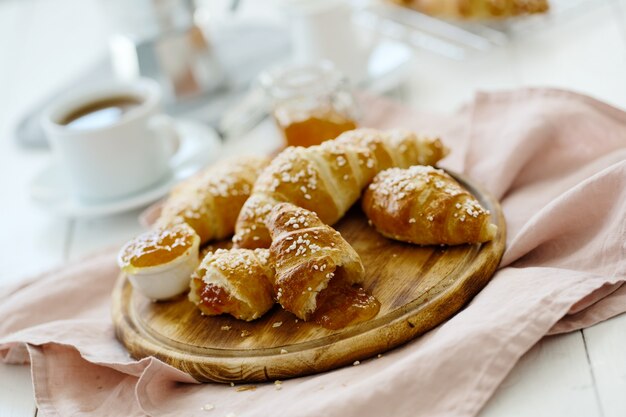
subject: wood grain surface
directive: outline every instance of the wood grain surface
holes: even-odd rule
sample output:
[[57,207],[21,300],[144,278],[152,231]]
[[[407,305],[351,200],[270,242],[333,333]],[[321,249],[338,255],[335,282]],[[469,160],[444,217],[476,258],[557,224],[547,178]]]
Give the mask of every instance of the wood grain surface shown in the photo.
[[492,212],[492,221],[497,224],[499,231],[494,241],[481,245],[464,245],[452,247],[422,247],[392,241],[383,237],[367,224],[367,220],[357,205],[335,226],[361,256],[366,272],[364,286],[382,302],[379,314],[369,321],[335,331],[328,330],[311,323],[304,322],[277,306],[260,319],[250,323],[237,320],[229,316],[205,317],[183,296],[173,301],[154,303],[134,291],[125,276],[120,276],[113,294],[113,318],[118,337],[135,359],[152,355],[188,373],[200,381],[233,382],[274,380],[321,372],[362,360],[407,342],[441,323],[463,308],[487,283],[495,271],[503,253],[505,244],[505,222],[498,201],[460,175],[451,173]]

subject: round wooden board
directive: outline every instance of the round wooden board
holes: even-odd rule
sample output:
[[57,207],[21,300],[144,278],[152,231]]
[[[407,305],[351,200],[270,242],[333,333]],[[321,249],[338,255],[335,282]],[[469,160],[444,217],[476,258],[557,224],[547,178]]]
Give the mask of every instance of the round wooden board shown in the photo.
[[327,330],[314,324],[296,320],[294,316],[277,306],[260,319],[249,323],[237,320],[229,316],[205,317],[183,296],[173,301],[154,303],[134,291],[125,276],[120,276],[113,293],[112,313],[117,336],[135,359],[154,356],[188,373],[200,381],[233,382],[269,381],[326,371],[362,360],[402,344],[437,326],[460,310],[485,286],[497,268],[505,247],[505,223],[500,205],[493,197],[460,175],[452,174],[492,212],[492,221],[498,225],[498,233],[494,241],[481,245],[466,245],[451,247],[422,247],[388,240],[371,228],[357,204],[336,226],[346,240],[352,244],[361,257],[367,272],[362,285],[382,302],[379,314],[369,321],[336,331]]

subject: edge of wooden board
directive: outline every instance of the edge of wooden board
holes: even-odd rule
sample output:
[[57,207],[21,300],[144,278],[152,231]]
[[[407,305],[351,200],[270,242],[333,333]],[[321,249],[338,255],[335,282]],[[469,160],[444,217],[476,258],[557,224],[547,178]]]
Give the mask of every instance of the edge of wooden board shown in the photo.
[[165,346],[137,324],[129,308],[132,290],[124,275],[119,276],[112,295],[112,313],[117,337],[135,359],[153,356],[189,374],[200,382],[255,382],[276,380],[322,372],[351,364],[356,360],[363,360],[403,344],[430,330],[451,317],[466,305],[489,281],[495,272],[503,254],[506,236],[506,227],[502,210],[497,200],[489,193],[459,174],[451,173],[491,209],[499,229],[495,240],[481,246],[475,260],[469,269],[463,272],[453,285],[429,301],[416,306],[409,303],[394,311],[391,321],[383,323],[390,315],[384,316],[327,337],[290,346],[288,353],[281,353],[282,347],[253,350],[226,350],[212,349],[211,355],[183,351],[174,344]]

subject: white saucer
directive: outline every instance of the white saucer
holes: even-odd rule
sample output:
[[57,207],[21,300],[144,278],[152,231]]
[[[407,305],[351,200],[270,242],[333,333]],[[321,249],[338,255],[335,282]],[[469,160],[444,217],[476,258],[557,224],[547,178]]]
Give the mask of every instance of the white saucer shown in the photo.
[[100,202],[86,202],[73,197],[70,193],[69,187],[57,165],[53,163],[37,174],[30,183],[30,195],[35,204],[46,210],[62,216],[79,218],[104,216],[126,211],[147,205],[163,197],[171,190],[172,186],[193,174],[205,166],[218,159],[221,149],[221,142],[216,132],[208,126],[193,121],[177,119],[176,127],[179,132],[179,148],[170,163],[172,175],[160,183],[148,189],[133,195],[115,200]]

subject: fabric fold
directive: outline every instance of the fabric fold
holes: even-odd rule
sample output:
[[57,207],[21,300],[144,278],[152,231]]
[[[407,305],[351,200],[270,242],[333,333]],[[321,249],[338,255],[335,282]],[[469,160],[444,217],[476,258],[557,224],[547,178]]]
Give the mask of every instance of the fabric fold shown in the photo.
[[479,93],[473,103],[452,116],[414,114],[410,109],[377,97],[361,97],[368,112],[363,125],[382,128],[407,128],[440,135],[453,152],[441,165],[464,173],[499,197],[507,220],[507,247],[500,268],[487,286],[459,314],[412,342],[360,364],[325,373],[284,381],[279,391],[273,383],[257,384],[257,389],[240,392],[227,385],[196,383],[190,376],[156,359],[133,360],[115,337],[110,315],[110,294],[118,274],[114,248],[42,275],[3,292],[0,309],[0,356],[5,363],[31,363],[40,416],[91,415],[206,416],[205,406],[212,405],[217,415],[314,417],[394,415],[400,417],[475,416],[523,354],[544,336],[582,329],[626,311],[626,167],[626,113],[593,99],[563,90],[528,89],[509,92]]

